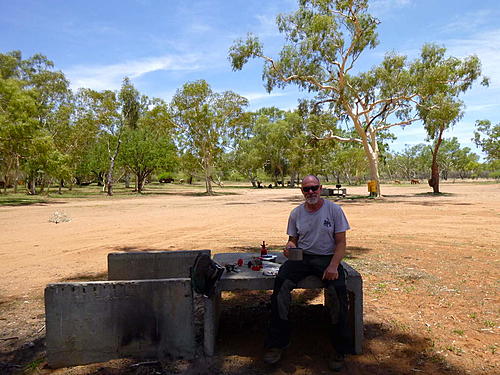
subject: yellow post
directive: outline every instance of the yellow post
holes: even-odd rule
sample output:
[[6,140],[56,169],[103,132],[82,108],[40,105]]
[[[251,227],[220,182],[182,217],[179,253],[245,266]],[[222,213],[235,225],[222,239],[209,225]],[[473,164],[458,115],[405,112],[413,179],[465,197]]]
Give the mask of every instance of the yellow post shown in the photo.
[[377,181],[373,180],[369,180],[371,181],[368,181],[368,191],[370,196],[376,196],[377,194]]

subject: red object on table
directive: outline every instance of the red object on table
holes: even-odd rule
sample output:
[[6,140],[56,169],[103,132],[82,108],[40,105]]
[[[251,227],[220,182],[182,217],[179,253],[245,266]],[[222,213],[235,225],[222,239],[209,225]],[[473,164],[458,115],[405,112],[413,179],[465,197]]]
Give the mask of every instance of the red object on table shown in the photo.
[[269,254],[268,253],[268,251],[265,244],[265,242],[264,240],[261,246],[261,254],[260,254],[261,256]]
[[243,264],[243,259],[241,258],[239,258],[237,262],[237,264],[240,268]]

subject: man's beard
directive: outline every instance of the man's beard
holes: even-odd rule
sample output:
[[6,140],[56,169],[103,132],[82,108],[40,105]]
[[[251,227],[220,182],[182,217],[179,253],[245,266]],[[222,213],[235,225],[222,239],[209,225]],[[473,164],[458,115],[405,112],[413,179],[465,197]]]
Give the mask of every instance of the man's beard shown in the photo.
[[318,195],[314,195],[306,198],[306,202],[309,204],[314,205],[318,203],[319,199]]

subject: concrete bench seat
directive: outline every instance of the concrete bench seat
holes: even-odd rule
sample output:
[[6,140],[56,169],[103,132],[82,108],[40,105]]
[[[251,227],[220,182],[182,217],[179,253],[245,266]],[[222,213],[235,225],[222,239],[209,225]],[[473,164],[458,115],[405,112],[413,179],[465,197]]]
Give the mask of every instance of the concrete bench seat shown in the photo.
[[[261,272],[251,271],[246,267],[242,267],[240,273],[224,273],[218,285],[218,293],[210,300],[205,313],[205,353],[212,356],[215,352],[215,340],[218,328],[218,323],[220,312],[220,300],[222,291],[245,290],[272,290],[274,285],[274,276],[264,276]],[[360,274],[348,264],[342,261],[342,264],[347,273],[346,282],[348,297],[348,324],[350,328],[353,340],[352,354],[362,354],[363,332],[363,298],[362,279]],[[253,254],[243,253],[219,253],[214,256],[215,261],[222,265],[227,264],[234,264],[241,257],[245,265]],[[314,276],[310,276],[298,283],[297,289],[323,289],[324,285],[320,279]],[[324,290],[325,302],[325,307],[333,309],[337,302]],[[277,257],[277,263],[283,263],[286,259],[281,252],[273,252]]]
[[[196,257],[200,252],[210,255],[210,250],[193,250],[189,251],[162,251],[119,253],[108,253],[108,281],[97,282],[49,284],[45,290],[47,358],[49,366],[55,367],[78,365],[127,357],[139,359],[158,358],[192,358],[198,354],[213,355],[215,351],[215,342],[221,305],[221,292],[225,290],[269,290],[273,288],[274,278],[242,268],[240,273],[224,273],[219,283],[215,296],[209,299],[193,294],[189,273]],[[354,339],[353,353],[361,353],[363,334],[362,279],[358,272],[347,264],[343,263],[348,275],[347,284],[349,299],[349,322]],[[216,254],[214,259],[220,263],[235,263],[239,257],[252,257],[247,253]],[[323,288],[321,280],[309,277],[299,283],[298,289]],[[336,302],[328,300],[325,294],[325,306]],[[200,320],[198,313],[201,307],[202,315]],[[280,262],[285,261],[281,254]],[[201,343],[199,334],[203,335]]]
[[54,368],[78,365],[129,357],[139,359],[162,358],[194,358],[196,349],[195,329],[193,322],[193,302],[190,278],[174,278],[165,280],[110,281],[77,283],[65,283],[49,284],[45,290],[46,336],[47,358],[49,366]]

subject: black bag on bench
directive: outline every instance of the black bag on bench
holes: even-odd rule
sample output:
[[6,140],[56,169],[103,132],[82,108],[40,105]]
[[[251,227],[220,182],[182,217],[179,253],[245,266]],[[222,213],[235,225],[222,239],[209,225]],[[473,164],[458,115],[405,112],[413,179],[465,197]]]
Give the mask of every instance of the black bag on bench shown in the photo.
[[206,297],[211,297],[215,291],[216,285],[224,272],[224,268],[212,260],[210,256],[201,252],[196,258],[194,263],[190,270],[191,281],[192,287],[195,292],[203,295]]

